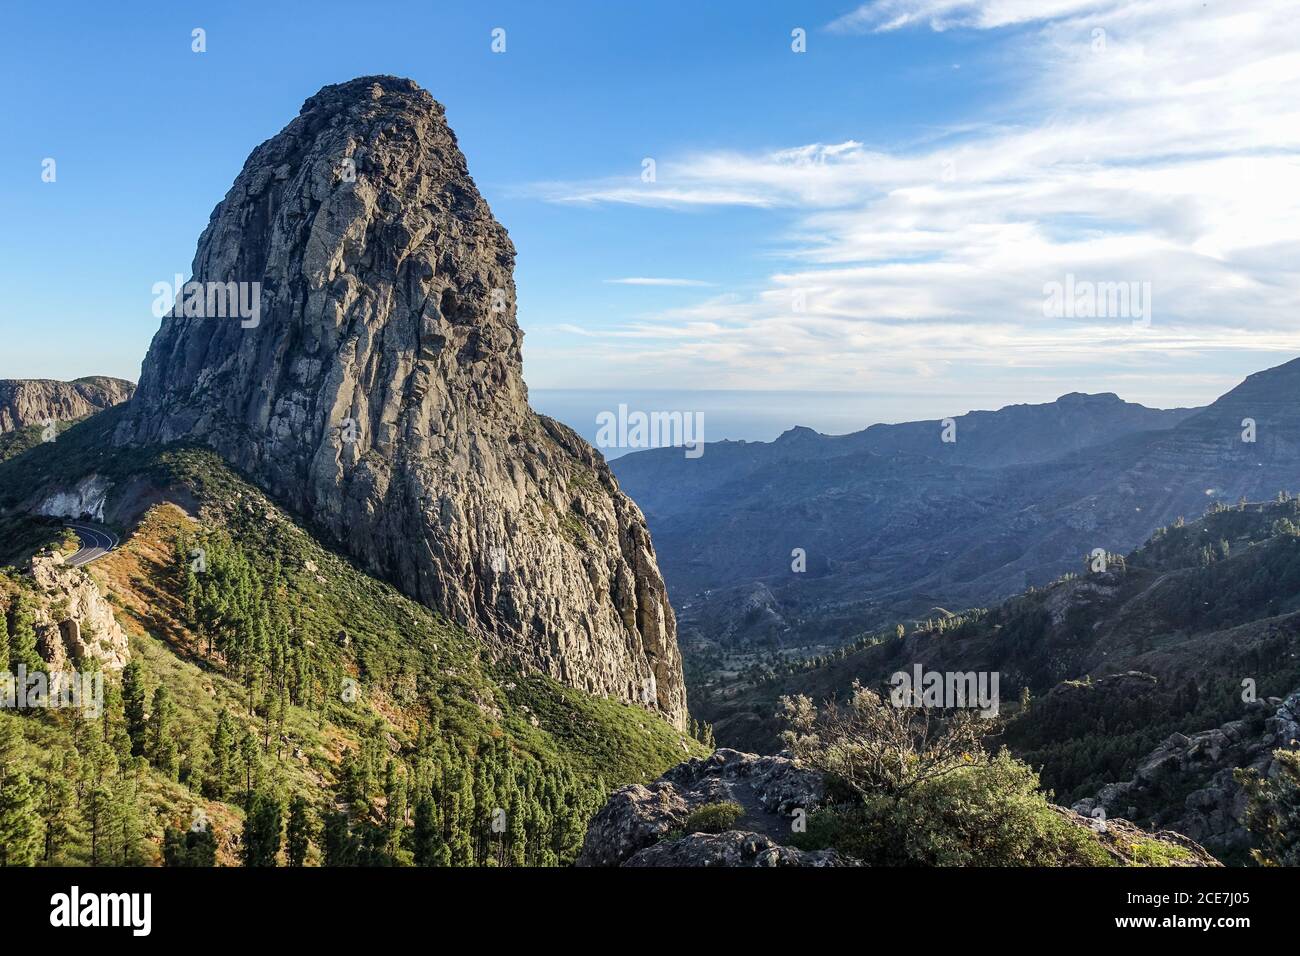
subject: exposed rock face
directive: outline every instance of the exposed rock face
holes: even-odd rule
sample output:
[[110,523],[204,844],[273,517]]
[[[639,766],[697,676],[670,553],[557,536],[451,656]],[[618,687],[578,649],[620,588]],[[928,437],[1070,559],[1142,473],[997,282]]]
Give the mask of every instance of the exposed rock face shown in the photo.
[[[782,756],[759,756],[721,748],[707,758],[696,758],[674,767],[647,787],[636,784],[617,789],[590,823],[578,866],[716,865],[842,865],[835,853],[805,853],[779,844],[792,835],[792,818],[797,809],[811,814],[823,797],[822,776]],[[681,840],[662,842],[665,836],[682,826],[691,812],[708,803],[734,801],[746,809],[735,830],[719,835],[702,834],[686,835]]]
[[98,661],[105,670],[120,670],[129,660],[130,654],[127,635],[115,618],[111,607],[92,578],[81,569],[66,566],[60,554],[42,554],[31,558],[31,576],[42,597],[34,610],[38,652],[53,671],[75,668],[92,659]]
[[33,425],[42,425],[48,421],[71,421],[129,400],[136,388],[132,383],[116,378],[97,376],[66,382],[50,380],[0,380],[0,434]]
[[836,867],[861,865],[855,861],[832,850],[806,851],[779,845],[762,834],[732,830],[719,834],[695,833],[674,841],[662,842],[638,851],[622,865],[629,867]]
[[87,516],[98,521],[104,520],[104,509],[111,486],[107,479],[93,473],[82,478],[73,486],[62,488],[48,493],[37,505],[36,512],[41,515],[77,519]]
[[1108,814],[1129,814],[1168,793],[1188,792],[1181,806],[1157,816],[1155,824],[1170,827],[1225,857],[1244,856],[1252,842],[1243,822],[1247,800],[1243,788],[1234,779],[1235,768],[1251,769],[1266,777],[1277,776],[1273,750],[1300,747],[1300,690],[1284,699],[1270,698],[1245,705],[1247,715],[1222,726],[1190,735],[1174,733],[1139,764],[1132,780],[1108,784],[1094,797],[1076,803],[1073,809],[1090,817],[1099,806]]
[[514,247],[476,188],[439,103],[409,80],[370,76],[320,90],[287,128],[255,150],[198,242],[193,282],[261,284],[256,324],[234,318],[165,317],[145,360],[139,391],[117,436],[118,442],[202,441],[327,533],[366,567],[450,618],[493,639],[500,650],[577,688],[643,703],[685,727],[685,694],[675,624],[642,513],[620,490],[602,458],[568,428],[531,411],[521,372],[521,333],[515,321]]

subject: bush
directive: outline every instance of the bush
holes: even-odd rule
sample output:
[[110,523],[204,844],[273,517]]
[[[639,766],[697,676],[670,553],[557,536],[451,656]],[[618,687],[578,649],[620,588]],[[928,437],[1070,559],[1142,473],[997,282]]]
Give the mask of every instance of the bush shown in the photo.
[[981,747],[979,721],[970,711],[940,716],[924,708],[891,702],[855,682],[847,704],[827,703],[820,710],[806,697],[782,698],[783,713],[791,728],[781,736],[796,758],[826,775],[828,805],[811,814],[807,832],[795,840],[804,849],[833,848],[873,866],[1025,866],[1110,865],[1110,858],[1093,833],[1058,814],[1041,791],[1035,770],[1003,751],[992,757]]
[[698,808],[687,817],[683,828],[686,833],[721,833],[731,829],[744,814],[744,808],[738,803],[727,801],[706,804]]
[[1246,823],[1257,844],[1251,855],[1261,866],[1300,866],[1300,751],[1275,750],[1273,754],[1279,765],[1279,773],[1275,779],[1262,779],[1255,771],[1237,770],[1236,779],[1244,786],[1249,798],[1246,814]]
[[819,710],[806,696],[780,698],[781,714],[790,726],[780,737],[795,758],[824,773],[866,799],[881,794],[897,797],[962,768],[981,750],[980,737],[986,729],[971,711],[961,711],[941,719],[919,706],[898,706],[855,681],[846,706],[830,700]]
[[857,803],[832,805],[810,815],[807,832],[795,841],[803,849],[833,848],[875,866],[1106,866],[1112,861],[1088,829],[1073,824],[1054,811],[1038,788],[1038,774],[1003,751],[993,758],[983,754],[972,755],[968,765],[896,795],[881,793],[861,798]]

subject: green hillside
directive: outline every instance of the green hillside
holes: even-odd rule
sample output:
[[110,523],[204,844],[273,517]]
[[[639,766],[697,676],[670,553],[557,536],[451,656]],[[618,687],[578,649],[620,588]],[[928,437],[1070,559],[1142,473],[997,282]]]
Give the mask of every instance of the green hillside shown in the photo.
[[[815,700],[842,695],[855,679],[874,686],[918,663],[928,670],[998,672],[1003,715],[1009,718],[998,739],[1037,768],[1063,804],[1095,792],[1101,784],[1130,777],[1140,759],[1172,733],[1202,730],[1241,716],[1243,680],[1250,679],[1256,697],[1284,696],[1300,686],[1300,501],[1283,495],[1282,500],[1214,508],[1201,519],[1164,528],[1126,558],[1110,555],[1106,572],[1092,573],[1080,555],[1079,572],[990,608],[954,615],[943,612],[896,630],[868,634],[843,651],[804,663],[778,663],[763,673],[720,682],[692,700],[695,714],[713,723],[720,744],[750,749],[771,748],[781,728],[775,712],[782,694],[801,693]],[[1139,694],[1110,692],[1095,679],[1133,671],[1151,676]],[[1022,714],[1023,694],[1034,703]]]
[[[123,546],[88,568],[131,636],[132,662],[124,676],[109,675],[104,716],[95,720],[66,709],[0,714],[0,763],[17,807],[0,811],[35,842],[15,841],[37,863],[206,863],[325,862],[335,864],[564,864],[576,855],[588,819],[612,787],[649,778],[703,748],[648,711],[624,703],[592,698],[540,675],[519,673],[502,654],[319,545],[310,532],[206,450],[173,447],[118,452],[107,441],[118,413],[112,409],[0,464],[0,526],[12,561],[60,536],[61,529],[23,514],[36,490],[64,487],[93,471],[122,491],[108,519],[123,536]],[[17,566],[0,576],[0,609],[8,608],[6,630],[22,629],[23,607],[47,600]],[[267,835],[287,831],[284,849]]]

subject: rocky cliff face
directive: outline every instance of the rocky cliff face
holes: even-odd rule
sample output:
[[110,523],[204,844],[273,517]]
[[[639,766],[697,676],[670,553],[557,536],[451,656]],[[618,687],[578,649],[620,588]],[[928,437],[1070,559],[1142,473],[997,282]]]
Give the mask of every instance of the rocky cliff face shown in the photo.
[[106,670],[119,670],[129,661],[130,655],[127,635],[115,618],[112,608],[92,578],[83,570],[65,565],[61,554],[40,554],[31,559],[30,573],[40,598],[34,609],[38,651],[52,672],[84,666],[87,661],[95,660]]
[[66,382],[34,379],[26,380],[0,380],[0,433],[10,432],[32,425],[42,425],[48,421],[70,421],[127,401],[133,394],[135,386],[131,383],[120,379],[98,376]]
[[582,690],[640,702],[685,726],[685,695],[673,616],[642,513],[620,490],[602,458],[569,429],[531,411],[521,373],[521,332],[516,322],[512,243],[476,189],[441,106],[409,80],[371,76],[320,90],[284,130],[255,150],[199,240],[192,281],[235,284],[258,303],[256,319],[166,316],[143,365],[140,389],[116,438],[124,444],[189,439],[205,443],[328,534],[372,572],[493,641],[495,648]]

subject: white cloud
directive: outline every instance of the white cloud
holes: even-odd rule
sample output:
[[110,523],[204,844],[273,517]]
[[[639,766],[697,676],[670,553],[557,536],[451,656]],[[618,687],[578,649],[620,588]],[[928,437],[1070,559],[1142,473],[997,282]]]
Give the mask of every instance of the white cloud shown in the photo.
[[[1300,19],[1284,5],[1262,0],[1206,5],[1200,0],[878,0],[831,24],[841,32],[1027,26],[1005,36],[1005,68],[1025,77],[1025,93],[1000,124],[969,127],[918,150],[870,147],[859,141],[814,144],[762,153],[712,152],[659,161],[657,184],[629,179],[549,186],[548,199],[675,208],[734,205],[772,210],[773,228],[791,242],[786,265],[754,296],[721,296],[592,336],[586,342],[614,377],[690,387],[851,388],[870,381],[923,389],[916,370],[970,367],[1107,367],[1124,376],[1171,368],[1178,356],[1240,350],[1286,353],[1300,352],[1300,233]],[[1151,328],[1136,328],[1122,318],[1068,321],[1043,318],[1043,285],[1069,275],[1085,280],[1151,282],[1154,306]]]
[[642,277],[628,277],[603,280],[608,284],[613,284],[637,286],[666,287],[707,287],[713,284],[699,280],[680,278]]
[[828,27],[835,32],[887,32],[923,23],[936,30],[964,27],[986,29],[1061,18],[1065,16],[1118,9],[1126,5],[1116,0],[873,0],[832,22]]

